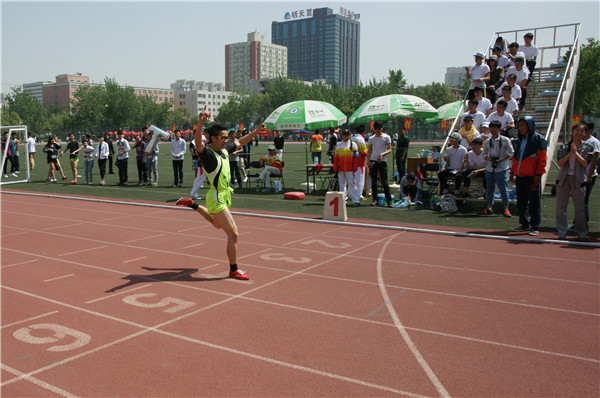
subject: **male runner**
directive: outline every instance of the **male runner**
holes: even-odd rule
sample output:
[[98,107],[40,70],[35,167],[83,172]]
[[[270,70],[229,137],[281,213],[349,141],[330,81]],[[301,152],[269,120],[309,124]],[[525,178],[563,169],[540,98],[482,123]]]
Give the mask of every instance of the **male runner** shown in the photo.
[[[207,130],[210,139],[208,145],[204,144],[202,138],[203,125],[210,117],[205,108],[199,115],[199,123],[194,137],[196,148],[207,176],[207,180],[210,188],[206,197],[206,207],[198,205],[189,197],[180,198],[175,205],[187,206],[195,210],[218,229],[223,229],[227,236],[227,254],[230,264],[230,270],[229,277],[241,280],[249,280],[250,278],[246,273],[238,268],[237,261],[237,249],[238,229],[229,209],[231,205],[231,194],[233,190],[230,186],[231,176],[227,151],[224,148],[228,138],[228,132],[226,128],[217,124]],[[260,126],[252,132],[236,141],[238,149],[250,142],[264,127],[261,120]]]

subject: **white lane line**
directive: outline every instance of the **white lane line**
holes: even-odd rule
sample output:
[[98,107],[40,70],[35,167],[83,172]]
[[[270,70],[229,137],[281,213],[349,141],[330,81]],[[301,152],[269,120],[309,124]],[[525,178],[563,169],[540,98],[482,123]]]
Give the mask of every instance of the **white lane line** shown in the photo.
[[2,329],[17,325],[23,323],[24,323],[41,318],[60,312],[58,311],[52,311],[50,312],[22,320],[1,326],[0,328]]
[[154,239],[161,236],[163,236],[166,234],[156,234],[158,235],[146,236],[142,237],[126,241],[125,241],[122,243],[128,244],[139,241],[149,239]]
[[112,298],[119,295],[127,294],[133,291],[148,287],[152,285],[151,283],[147,283],[137,287],[129,289],[127,289],[121,292],[117,293],[113,293],[109,295],[87,301],[85,304],[89,304],[93,303],[107,299]]
[[141,257],[133,259],[123,261],[123,263],[127,263],[136,261],[144,259],[148,258],[146,257],[148,256],[144,256],[142,257]]
[[[30,260],[24,261],[17,263],[5,265],[1,265],[3,266],[0,268],[4,268],[16,266],[24,264],[33,263],[31,262],[36,262],[39,260],[37,259],[34,259]],[[18,251],[18,252],[23,253],[23,252]]]
[[382,259],[386,249],[389,244],[398,234],[394,234],[386,240],[382,247],[377,259],[377,278],[379,287],[386,306],[393,320],[395,325],[406,344],[438,392],[443,397],[450,397],[450,395],[428,364],[410,337],[403,324],[399,318],[392,304],[383,280],[382,273]]
[[45,280],[42,282],[49,282],[65,278],[70,277],[76,275],[74,274],[70,274],[66,275],[58,277]]
[[84,225],[84,223],[74,223],[76,224],[61,225],[57,226],[49,227],[42,229],[42,231],[48,231],[53,229],[62,228],[70,228],[72,227]]
[[182,248],[183,249],[187,249],[199,246],[204,245],[204,242],[200,242],[202,243],[198,243],[187,246]]
[[73,398],[77,398],[78,396],[51,384],[33,377],[27,375],[5,364],[1,364],[1,368],[7,372],[15,375],[20,377],[18,379],[22,378],[34,384],[52,392],[60,396],[64,397]]
[[96,247],[92,247],[76,251],[60,254],[59,255],[60,257],[75,254],[86,252],[99,249],[105,248],[109,247],[107,245],[103,245],[103,246]]

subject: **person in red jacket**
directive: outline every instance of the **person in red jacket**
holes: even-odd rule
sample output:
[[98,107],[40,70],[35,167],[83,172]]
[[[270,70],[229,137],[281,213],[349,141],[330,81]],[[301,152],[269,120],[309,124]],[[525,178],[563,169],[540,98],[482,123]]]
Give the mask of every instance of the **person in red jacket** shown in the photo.
[[519,119],[517,129],[518,127],[519,135],[512,160],[511,179],[516,176],[517,204],[520,225],[515,231],[529,231],[529,236],[537,236],[540,230],[541,214],[541,178],[545,171],[547,159],[547,144],[545,138],[541,135],[535,132],[535,122],[533,117],[529,116],[524,116]]

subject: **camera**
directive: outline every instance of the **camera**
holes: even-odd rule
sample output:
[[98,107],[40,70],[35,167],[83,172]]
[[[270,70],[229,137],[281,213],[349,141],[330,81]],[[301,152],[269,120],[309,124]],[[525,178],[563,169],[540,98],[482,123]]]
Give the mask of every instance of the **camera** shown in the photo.
[[495,169],[496,168],[497,168],[499,161],[499,157],[491,157],[492,161],[491,167]]

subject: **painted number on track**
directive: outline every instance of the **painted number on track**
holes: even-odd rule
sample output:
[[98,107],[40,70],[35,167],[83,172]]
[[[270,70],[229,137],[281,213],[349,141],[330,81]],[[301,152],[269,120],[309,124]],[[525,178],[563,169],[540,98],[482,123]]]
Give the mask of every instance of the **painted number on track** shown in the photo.
[[309,239],[304,241],[300,242],[300,244],[305,245],[312,245],[314,244],[321,245],[328,248],[347,248],[351,247],[351,244],[344,242],[338,242],[334,244],[330,243],[329,242],[316,239]]
[[[31,344],[50,344],[58,342],[65,339],[72,341],[68,344],[58,345],[53,345],[46,350],[51,351],[67,351],[82,347],[91,341],[91,336],[85,333],[60,325],[47,323],[49,324],[36,324],[21,328],[14,332],[13,335],[17,340]],[[50,331],[52,336],[41,337],[33,336],[31,333],[40,330]],[[36,335],[44,334],[48,335],[48,333],[43,333],[37,332]]]
[[195,305],[195,303],[171,297],[166,297],[157,302],[152,303],[144,302],[137,300],[143,298],[155,297],[158,294],[154,293],[142,293],[128,296],[122,299],[124,302],[138,307],[145,308],[153,308],[172,307],[162,310],[165,312],[170,313],[174,313],[185,309]]
[[311,259],[307,257],[300,257],[296,259],[296,258],[289,257],[282,253],[265,253],[260,256],[260,258],[266,260],[281,261],[285,261],[291,263],[307,263],[311,261]]

